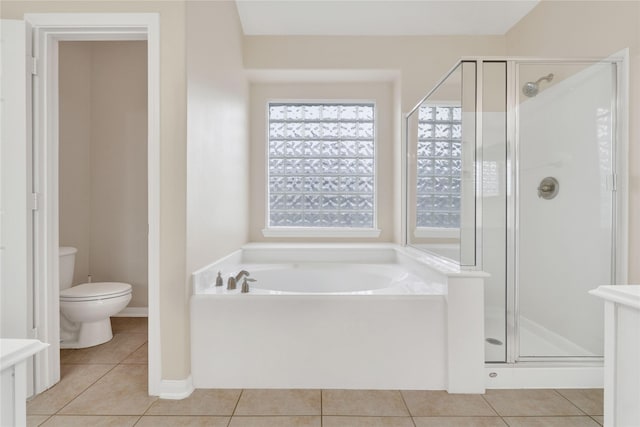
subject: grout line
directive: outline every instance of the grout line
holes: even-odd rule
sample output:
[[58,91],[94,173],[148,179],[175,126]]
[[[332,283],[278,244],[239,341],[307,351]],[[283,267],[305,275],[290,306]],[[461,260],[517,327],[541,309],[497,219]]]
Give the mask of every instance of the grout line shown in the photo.
[[[53,417],[55,415],[45,415],[48,417],[40,423],[39,422],[38,426],[42,426],[43,425]],[[37,414],[33,414],[30,416],[38,416]],[[29,416],[28,414],[27,417]]]
[[234,417],[240,401],[244,392],[244,389],[241,389],[240,393],[237,400],[232,412],[232,413],[227,424],[227,427],[229,427]]
[[323,407],[323,389],[320,389],[320,427],[323,427],[324,414]]
[[134,427],[139,424],[142,419],[142,416],[139,416],[138,420],[136,420],[136,421],[133,425],[133,427]]
[[[64,365],[82,365],[86,366],[105,365],[111,365],[112,367],[90,384],[79,392],[79,393],[52,415],[79,415],[77,414],[60,414],[60,412],[88,390],[90,388],[107,375],[115,369],[122,364],[122,361],[129,357],[134,352],[141,347],[139,347],[132,352],[119,362],[114,364],[110,363],[74,363],[76,364],[69,363]],[[119,335],[123,333],[117,333],[112,336]],[[148,332],[147,335],[147,341],[144,343],[148,342]],[[87,416],[95,416],[91,414]],[[56,385],[61,383],[59,381]],[[145,412],[148,411],[149,407]],[[63,364],[59,364],[62,366]]]
[[[493,411],[495,412],[496,416],[498,416],[503,419],[503,415],[498,412],[497,410],[489,401],[485,396],[486,396],[486,390],[485,393],[480,395],[482,398]],[[506,424],[506,421],[505,422]]]
[[462,415],[428,415],[414,416],[416,417],[405,415],[377,415],[355,414],[335,414],[333,415],[326,415],[326,417],[353,418],[386,418],[390,419],[401,418],[435,418],[433,417],[442,418],[471,418],[475,419],[480,418],[501,418],[494,416],[484,416]]
[[[113,363],[112,367],[90,384],[79,392],[79,393],[68,402],[61,407],[58,411],[56,411],[55,415],[75,415],[73,414],[60,414],[60,410],[61,411],[68,406],[79,397],[82,395],[90,388],[112,371],[119,365]],[[100,365],[98,364],[83,364],[85,366]],[[99,364],[102,365],[112,365],[110,364]]]
[[[139,363],[123,363],[136,352],[142,348],[142,347],[148,343],[148,337],[147,340],[138,347],[136,348],[130,353],[126,356],[118,363],[119,365],[122,364],[130,365],[141,364]],[[148,367],[148,360],[146,364]]]
[[404,395],[402,390],[398,390],[399,393],[407,411],[407,412],[411,418],[411,420],[414,425],[414,427],[416,426],[415,421],[413,418],[414,415],[412,413],[405,400]]
[[579,407],[569,399],[566,397],[556,389],[553,389],[553,391],[564,399],[579,410],[583,415],[585,415],[590,416],[587,414]]

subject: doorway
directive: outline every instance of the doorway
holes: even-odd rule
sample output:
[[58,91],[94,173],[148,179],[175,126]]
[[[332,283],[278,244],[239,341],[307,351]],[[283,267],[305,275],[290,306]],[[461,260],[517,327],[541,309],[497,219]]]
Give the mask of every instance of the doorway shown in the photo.
[[60,122],[58,75],[60,42],[107,41],[147,41],[147,154],[147,219],[146,245],[148,252],[146,270],[148,282],[149,348],[149,394],[156,395],[160,392],[161,373],[159,327],[159,104],[159,16],[155,14],[27,14],[24,19],[33,29],[33,55],[35,64],[33,107],[33,160],[34,192],[41,202],[34,213],[33,230],[33,273],[34,304],[38,325],[38,339],[50,344],[49,351],[35,361],[35,393],[41,392],[60,380],[59,271],[58,248],[60,244],[60,204],[59,160],[60,150],[59,132]]

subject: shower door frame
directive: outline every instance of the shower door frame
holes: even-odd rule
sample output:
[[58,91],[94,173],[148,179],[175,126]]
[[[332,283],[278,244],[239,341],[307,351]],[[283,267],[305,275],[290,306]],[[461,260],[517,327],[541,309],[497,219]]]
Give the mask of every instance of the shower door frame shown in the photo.
[[[584,388],[603,387],[603,357],[553,357],[519,358],[519,344],[517,291],[516,280],[518,253],[517,239],[518,226],[517,209],[518,193],[518,149],[517,104],[518,82],[516,70],[519,64],[553,63],[560,64],[585,63],[593,64],[606,62],[616,65],[616,72],[611,74],[614,81],[612,97],[613,123],[613,158],[612,162],[614,191],[612,197],[612,279],[621,284],[627,283],[628,265],[628,215],[629,89],[629,49],[627,48],[607,58],[462,57],[414,108],[418,108],[463,61],[476,62],[476,104],[477,108],[476,125],[476,181],[482,183],[482,149],[483,143],[482,120],[483,67],[485,63],[505,62],[507,91],[505,140],[506,144],[506,225],[506,239],[505,328],[506,344],[505,361],[492,361],[485,364],[487,388],[542,388],[575,387]],[[403,196],[403,216],[402,232],[404,245],[408,245],[408,156],[407,143],[409,124],[409,113],[404,116],[404,135],[402,172]],[[476,266],[461,267],[462,270],[482,270],[483,264],[482,185],[476,185]]]
[[[506,161],[507,185],[507,213],[506,306],[506,364],[533,365],[537,363],[551,364],[561,366],[602,366],[603,356],[572,356],[564,357],[548,356],[520,357],[519,292],[518,279],[519,257],[519,158],[520,152],[518,94],[519,64],[589,64],[608,63],[617,67],[612,74],[612,85],[613,89],[611,97],[612,117],[612,181],[611,284],[627,283],[628,259],[627,231],[628,227],[628,165],[624,162],[628,157],[628,48],[611,57],[602,59],[586,58],[507,58],[507,157]],[[491,364],[501,365],[500,361]]]

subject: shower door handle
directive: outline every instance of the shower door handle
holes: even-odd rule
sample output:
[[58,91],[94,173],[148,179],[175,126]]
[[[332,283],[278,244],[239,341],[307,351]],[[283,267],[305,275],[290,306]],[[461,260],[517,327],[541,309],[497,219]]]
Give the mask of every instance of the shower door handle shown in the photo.
[[553,177],[545,177],[540,183],[537,189],[538,193],[538,197],[547,200],[553,199],[558,193],[559,189],[559,182]]

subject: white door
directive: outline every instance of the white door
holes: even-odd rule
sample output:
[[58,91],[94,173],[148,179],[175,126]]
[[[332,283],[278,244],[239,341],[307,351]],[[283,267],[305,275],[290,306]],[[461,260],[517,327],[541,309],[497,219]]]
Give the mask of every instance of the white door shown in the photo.
[[[4,338],[36,338],[33,311],[33,287],[31,257],[32,252],[31,237],[32,212],[31,193],[31,73],[28,67],[31,58],[30,39],[27,25],[24,21],[14,20],[2,20],[0,24],[1,28],[0,99],[1,133],[0,156],[0,193],[0,278],[0,336]],[[33,395],[33,386],[34,364],[31,360],[28,364],[28,394]]]

